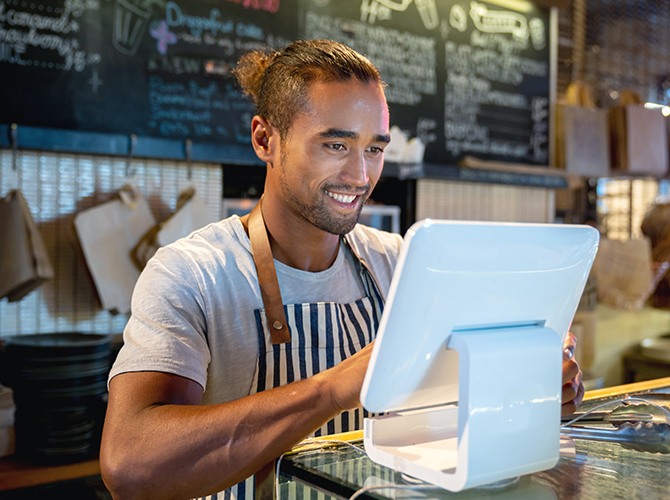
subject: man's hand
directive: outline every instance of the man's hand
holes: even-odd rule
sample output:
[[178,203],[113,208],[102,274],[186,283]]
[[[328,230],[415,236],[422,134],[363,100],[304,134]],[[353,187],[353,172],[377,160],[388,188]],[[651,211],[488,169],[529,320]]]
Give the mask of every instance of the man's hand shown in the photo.
[[321,373],[316,377],[321,377],[326,381],[329,393],[334,407],[340,412],[357,408],[361,406],[360,399],[360,393],[374,343],[374,341],[354,355],[344,360],[334,367]]
[[584,396],[584,387],[582,381],[582,373],[575,359],[574,354],[577,341],[575,337],[572,333],[568,332],[568,335],[564,344],[563,349],[562,380],[562,407],[561,411],[562,415],[568,415],[574,413],[581,403]]

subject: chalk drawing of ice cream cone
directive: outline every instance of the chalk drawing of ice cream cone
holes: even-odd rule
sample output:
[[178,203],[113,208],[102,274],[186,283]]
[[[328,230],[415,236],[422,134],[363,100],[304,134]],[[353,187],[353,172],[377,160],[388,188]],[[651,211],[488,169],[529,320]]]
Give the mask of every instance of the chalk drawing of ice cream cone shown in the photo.
[[144,35],[151,15],[152,4],[164,4],[163,0],[115,0],[114,5],[114,9],[112,31],[112,39],[113,45],[119,52],[131,56],[135,54]]

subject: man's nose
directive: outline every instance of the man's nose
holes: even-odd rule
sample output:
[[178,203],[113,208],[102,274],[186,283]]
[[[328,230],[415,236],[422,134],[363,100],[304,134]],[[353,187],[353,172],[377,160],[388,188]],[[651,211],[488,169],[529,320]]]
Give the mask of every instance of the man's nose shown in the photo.
[[368,169],[368,165],[363,151],[359,154],[352,155],[347,162],[345,168],[341,173],[341,178],[343,182],[357,186],[363,186],[369,183]]

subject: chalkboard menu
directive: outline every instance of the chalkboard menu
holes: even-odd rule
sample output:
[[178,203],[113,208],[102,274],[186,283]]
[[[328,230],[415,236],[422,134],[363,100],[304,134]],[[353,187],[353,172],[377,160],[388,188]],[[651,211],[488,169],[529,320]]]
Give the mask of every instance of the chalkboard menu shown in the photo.
[[[391,112],[391,123],[426,142],[426,162],[455,165],[465,154],[487,159],[540,164],[548,163],[549,81],[549,11],[524,0],[514,2],[455,0],[0,0],[0,123],[27,126],[184,140],[218,145],[248,145],[253,105],[237,86],[230,74],[242,52],[261,47],[278,49],[299,38],[327,38],[341,41],[369,57],[381,71]],[[517,11],[500,5],[516,5]]]
[[[548,160],[549,84],[549,12],[528,2],[484,2],[468,0],[354,0],[350,1],[304,0],[303,29],[306,38],[330,38],[340,41],[365,54],[378,66],[388,87],[386,93],[389,102],[392,122],[411,135],[420,137],[427,146],[425,160],[432,163],[454,164],[466,155],[489,159],[546,165]],[[518,6],[519,10],[500,7],[501,4]]]
[[57,128],[183,139],[219,143],[249,143],[249,124],[255,108],[235,85],[231,73],[241,54],[255,48],[281,48],[297,38],[297,9],[289,2],[277,0],[247,0],[229,1],[207,0],[0,0],[0,122]]

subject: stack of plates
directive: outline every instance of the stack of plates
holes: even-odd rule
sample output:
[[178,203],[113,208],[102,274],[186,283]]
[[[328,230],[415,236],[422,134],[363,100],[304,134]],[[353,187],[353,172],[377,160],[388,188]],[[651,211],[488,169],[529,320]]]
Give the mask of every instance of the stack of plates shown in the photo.
[[55,464],[79,461],[94,457],[98,452],[105,407],[107,377],[110,369],[111,336],[74,333],[26,335],[6,338],[3,366],[5,383],[13,388],[16,407],[15,419],[17,456],[35,462]]

